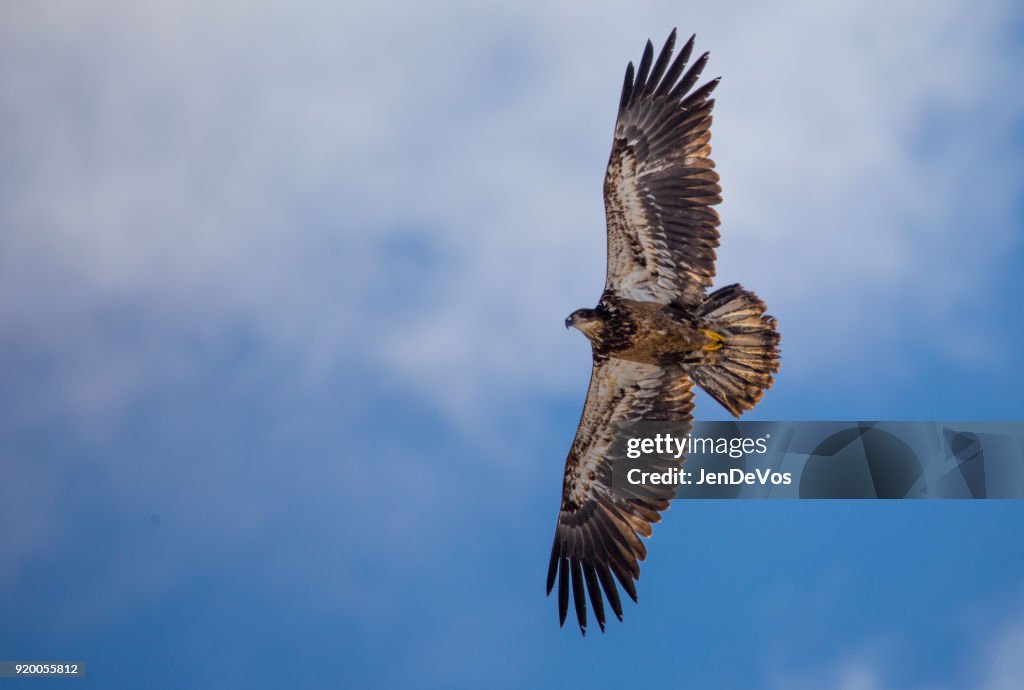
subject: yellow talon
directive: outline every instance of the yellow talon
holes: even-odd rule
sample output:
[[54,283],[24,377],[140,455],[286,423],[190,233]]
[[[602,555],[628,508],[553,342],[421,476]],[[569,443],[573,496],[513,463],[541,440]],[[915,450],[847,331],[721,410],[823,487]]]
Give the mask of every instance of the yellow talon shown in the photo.
[[701,329],[701,333],[712,342],[703,347],[704,350],[713,352],[723,348],[725,341],[725,337],[718,333],[707,329]]

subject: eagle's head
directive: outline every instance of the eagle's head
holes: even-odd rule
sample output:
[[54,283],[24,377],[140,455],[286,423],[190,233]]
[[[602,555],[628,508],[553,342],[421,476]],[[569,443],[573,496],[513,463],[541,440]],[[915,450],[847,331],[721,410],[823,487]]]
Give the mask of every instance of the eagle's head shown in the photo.
[[568,316],[565,321],[565,328],[574,327],[579,330],[591,340],[596,338],[604,323],[604,321],[600,313],[594,309],[578,309]]

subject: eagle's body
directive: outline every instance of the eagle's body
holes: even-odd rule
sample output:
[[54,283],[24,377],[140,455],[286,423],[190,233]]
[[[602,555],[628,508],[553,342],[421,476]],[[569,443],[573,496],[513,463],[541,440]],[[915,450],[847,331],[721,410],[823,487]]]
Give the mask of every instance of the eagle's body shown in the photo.
[[[599,302],[596,309],[586,311],[570,323],[586,335],[591,342],[594,356],[601,358],[613,357],[617,359],[644,364],[660,365],[681,363],[686,357],[699,352],[707,339],[692,320],[687,319],[685,313],[657,303],[621,298],[607,292]],[[691,358],[691,363],[702,361],[702,357]]]
[[736,416],[757,404],[778,369],[778,334],[762,300],[736,284],[709,293],[719,239],[717,214],[712,207],[721,201],[718,179],[710,154],[711,94],[717,79],[692,91],[708,58],[706,52],[685,72],[695,39],[691,38],[673,61],[674,30],[656,61],[649,41],[635,76],[631,62],[627,69],[604,186],[607,226],[607,273],[604,291],[595,309],[578,309],[565,322],[584,333],[592,344],[593,372],[580,424],[566,462],[561,505],[547,579],[549,594],[557,581],[560,622],[565,623],[570,589],[580,627],[585,634],[588,596],[601,629],[605,629],[604,598],[621,620],[622,612],[616,581],[636,601],[635,581],[647,550],[639,537],[649,537],[675,491],[672,486],[646,487],[637,495],[612,494],[611,485],[613,432],[616,424],[643,421],[677,421],[688,427],[692,419],[694,382]]

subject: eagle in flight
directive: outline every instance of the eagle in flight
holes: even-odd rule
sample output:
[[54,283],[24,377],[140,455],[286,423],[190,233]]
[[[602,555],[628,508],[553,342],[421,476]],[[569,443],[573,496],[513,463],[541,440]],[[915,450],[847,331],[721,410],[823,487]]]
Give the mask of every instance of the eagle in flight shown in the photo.
[[691,429],[694,382],[736,417],[755,406],[772,383],[779,366],[779,336],[774,318],[765,314],[766,304],[736,283],[707,294],[714,277],[719,218],[713,206],[721,202],[719,180],[710,156],[710,129],[717,78],[693,90],[709,57],[705,52],[687,69],[695,41],[692,36],[673,60],[676,33],[673,29],[656,61],[650,40],[635,73],[632,62],[627,66],[604,184],[607,231],[607,272],[604,290],[595,308],[575,310],[564,323],[581,331],[592,344],[592,374],[580,422],[566,461],[561,503],[546,582],[549,596],[556,584],[560,625],[564,625],[571,593],[581,633],[586,634],[588,598],[599,627],[605,629],[605,600],[621,621],[622,607],[616,581],[630,598],[637,601],[635,583],[647,551],[640,537],[649,537],[676,490],[673,486],[643,486],[633,495],[623,488],[612,492],[613,440],[617,424],[645,421],[676,421]]

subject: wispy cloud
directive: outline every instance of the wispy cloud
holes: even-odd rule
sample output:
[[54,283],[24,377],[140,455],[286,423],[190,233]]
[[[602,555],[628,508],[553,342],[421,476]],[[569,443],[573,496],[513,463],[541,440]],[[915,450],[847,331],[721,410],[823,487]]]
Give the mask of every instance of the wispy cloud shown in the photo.
[[[851,654],[829,666],[805,669],[798,675],[785,674],[776,680],[774,687],[796,690],[826,687],[842,690],[945,690],[1012,690],[1020,687],[1024,674],[1024,619],[1017,608],[1016,616],[1001,620],[990,620],[983,630],[965,637],[969,641],[949,651],[952,658],[955,677],[941,676],[931,682],[919,680],[908,685],[905,660],[898,659],[895,649],[911,653],[916,652],[913,641],[875,646],[874,650]],[[911,673],[910,677],[937,676],[932,668],[930,673]]]

